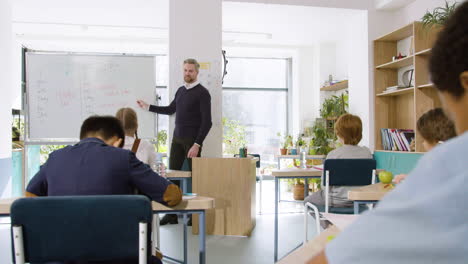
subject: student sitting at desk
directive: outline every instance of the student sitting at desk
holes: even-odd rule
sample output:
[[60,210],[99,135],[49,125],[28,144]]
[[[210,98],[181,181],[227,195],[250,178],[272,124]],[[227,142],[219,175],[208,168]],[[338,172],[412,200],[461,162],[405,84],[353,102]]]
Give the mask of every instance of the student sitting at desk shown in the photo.
[[429,64],[432,81],[438,91],[446,113],[454,122],[458,136],[438,146],[423,156],[405,181],[382,199],[376,209],[363,214],[327,245],[326,249],[307,263],[311,264],[336,263],[359,264],[377,263],[381,264],[406,263],[416,264],[439,263],[468,264],[468,172],[467,168],[468,144],[468,1],[463,1],[449,18],[439,34],[431,53]]
[[[335,124],[335,131],[339,141],[344,145],[332,151],[327,155],[326,159],[372,159],[373,157],[370,151],[367,147],[362,147],[358,145],[362,138],[362,120],[357,116],[349,114],[345,114],[340,116]],[[354,187],[341,187],[335,186],[330,188],[330,206],[337,207],[344,207],[351,206],[354,204],[347,199],[347,192]],[[325,193],[322,189],[305,198],[304,203],[310,202],[315,205],[321,206],[325,205]]]
[[[420,117],[417,122],[417,129],[420,135],[423,140],[423,146],[426,151],[429,151],[439,144],[444,142],[456,136],[455,127],[452,121],[446,116],[441,108],[435,108],[427,112]],[[395,176],[394,181],[397,184],[401,182],[406,178],[407,174],[400,174]]]
[[[124,131],[118,119],[108,116],[92,116],[85,120],[81,127],[80,136],[80,142],[75,145],[66,147],[50,154],[49,158],[36,175],[32,178],[27,187],[27,196],[49,196],[133,194],[136,189],[154,201],[172,206],[177,205],[182,199],[181,189],[169,181],[155,173],[150,167],[136,158],[134,153],[120,148],[124,145]],[[119,262],[114,261],[110,263],[133,263],[128,261]],[[153,258],[153,263],[160,263],[158,259]]]
[[117,111],[116,116],[122,124],[123,128],[125,132],[125,143],[123,148],[131,151],[136,154],[136,157],[141,161],[147,164],[152,168],[156,165],[156,153],[153,145],[149,142],[145,140],[140,140],[137,133],[138,127],[138,120],[136,112],[131,108],[122,108]]

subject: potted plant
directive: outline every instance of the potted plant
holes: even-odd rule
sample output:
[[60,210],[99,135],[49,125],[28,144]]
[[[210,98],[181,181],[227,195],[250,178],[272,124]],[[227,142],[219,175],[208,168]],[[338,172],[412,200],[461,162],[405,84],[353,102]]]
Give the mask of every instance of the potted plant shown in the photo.
[[164,153],[168,152],[167,151],[167,132],[166,130],[162,130],[157,133],[157,152]]
[[246,131],[246,127],[236,120],[230,120],[225,117],[222,118],[223,132],[223,154],[228,154],[232,155],[239,154],[239,149],[247,146]]
[[348,95],[344,93],[340,96],[338,96],[334,95],[329,98],[325,99],[322,105],[320,112],[321,117],[328,120],[334,120],[336,119],[343,114],[347,112],[348,104]]
[[305,149],[307,146],[307,145],[305,141],[302,137],[302,135],[299,135],[297,140],[296,143],[296,148],[298,149],[298,153],[299,152],[305,151]]
[[280,154],[283,155],[287,155],[287,151],[289,147],[293,145],[293,139],[291,135],[285,134],[283,138],[282,138],[282,134],[278,132],[277,135],[281,138],[280,145],[281,143]]
[[305,185],[303,180],[301,179],[297,179],[296,178],[295,183],[292,188],[293,194],[293,199],[296,200],[304,200],[304,191]]
[[440,7],[438,7],[432,10],[432,12],[428,11],[425,13],[421,20],[422,20],[423,26],[426,28],[430,28],[436,26],[440,26],[444,25],[447,20],[454,12],[458,3],[459,2],[454,2],[453,4],[449,4],[446,0],[445,5],[446,6]]
[[335,139],[335,135],[327,129],[326,124],[319,119],[315,123],[312,129],[313,133],[313,137],[311,139],[309,145],[309,155],[326,155],[333,149],[330,145]]

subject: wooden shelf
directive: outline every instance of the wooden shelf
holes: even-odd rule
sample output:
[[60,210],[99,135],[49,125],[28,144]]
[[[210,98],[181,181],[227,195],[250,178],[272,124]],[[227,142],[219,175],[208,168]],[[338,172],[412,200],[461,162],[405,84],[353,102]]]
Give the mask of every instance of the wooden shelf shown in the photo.
[[348,80],[347,80],[337,83],[330,86],[323,87],[319,90],[324,91],[336,91],[348,88]]
[[380,97],[391,96],[398,96],[404,94],[412,93],[414,91],[414,87],[408,87],[410,88],[397,89],[399,90],[389,92],[385,92],[377,94],[376,96]]
[[[418,118],[422,116],[426,111],[442,106],[436,90],[429,87],[435,87],[431,82],[428,70],[429,56],[432,51],[431,49],[436,38],[440,28],[425,28],[421,22],[416,21],[412,23],[374,40],[373,46],[374,58],[374,104],[375,108],[374,123],[374,127],[375,149],[383,149],[381,129],[390,127],[397,128],[404,128],[416,130]],[[415,87],[405,88],[385,93],[385,89],[389,87],[398,85],[400,76],[398,69],[409,66],[414,66],[413,81]],[[399,42],[410,37],[412,38],[412,49],[416,52],[400,60],[392,61],[392,56],[399,54]],[[414,138],[416,151],[422,151],[424,148],[422,144],[423,142],[420,135],[416,133]],[[419,153],[417,152],[387,151],[397,153]]]
[[431,48],[427,49],[426,49],[418,52],[413,55],[417,56],[425,56],[430,55],[431,51]]
[[418,88],[431,88],[435,86],[431,83],[427,84],[426,84],[418,86]]
[[379,38],[374,41],[396,41],[404,39],[413,35],[413,23],[410,24],[404,27],[394,31]]
[[396,69],[412,65],[413,63],[413,56],[409,56],[395,61],[394,61],[383,64],[376,67],[376,69]]

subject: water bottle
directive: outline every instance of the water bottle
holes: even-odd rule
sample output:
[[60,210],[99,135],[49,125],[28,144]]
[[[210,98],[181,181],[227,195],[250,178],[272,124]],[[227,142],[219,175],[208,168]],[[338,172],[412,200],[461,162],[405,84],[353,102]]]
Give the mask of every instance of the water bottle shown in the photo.
[[166,177],[166,168],[164,162],[163,164],[162,155],[163,157],[162,153],[157,153],[156,158],[156,166],[155,171],[162,177]]
[[300,167],[301,169],[305,169],[307,168],[306,159],[306,153],[304,150],[300,152]]

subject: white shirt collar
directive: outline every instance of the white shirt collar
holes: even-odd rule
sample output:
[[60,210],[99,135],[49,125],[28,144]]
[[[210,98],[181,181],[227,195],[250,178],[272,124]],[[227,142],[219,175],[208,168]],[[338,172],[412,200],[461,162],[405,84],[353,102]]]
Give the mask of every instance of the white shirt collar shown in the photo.
[[190,83],[185,83],[185,85],[186,89],[190,89],[198,85],[199,84],[201,83],[197,80],[197,81],[194,82],[189,84]]

